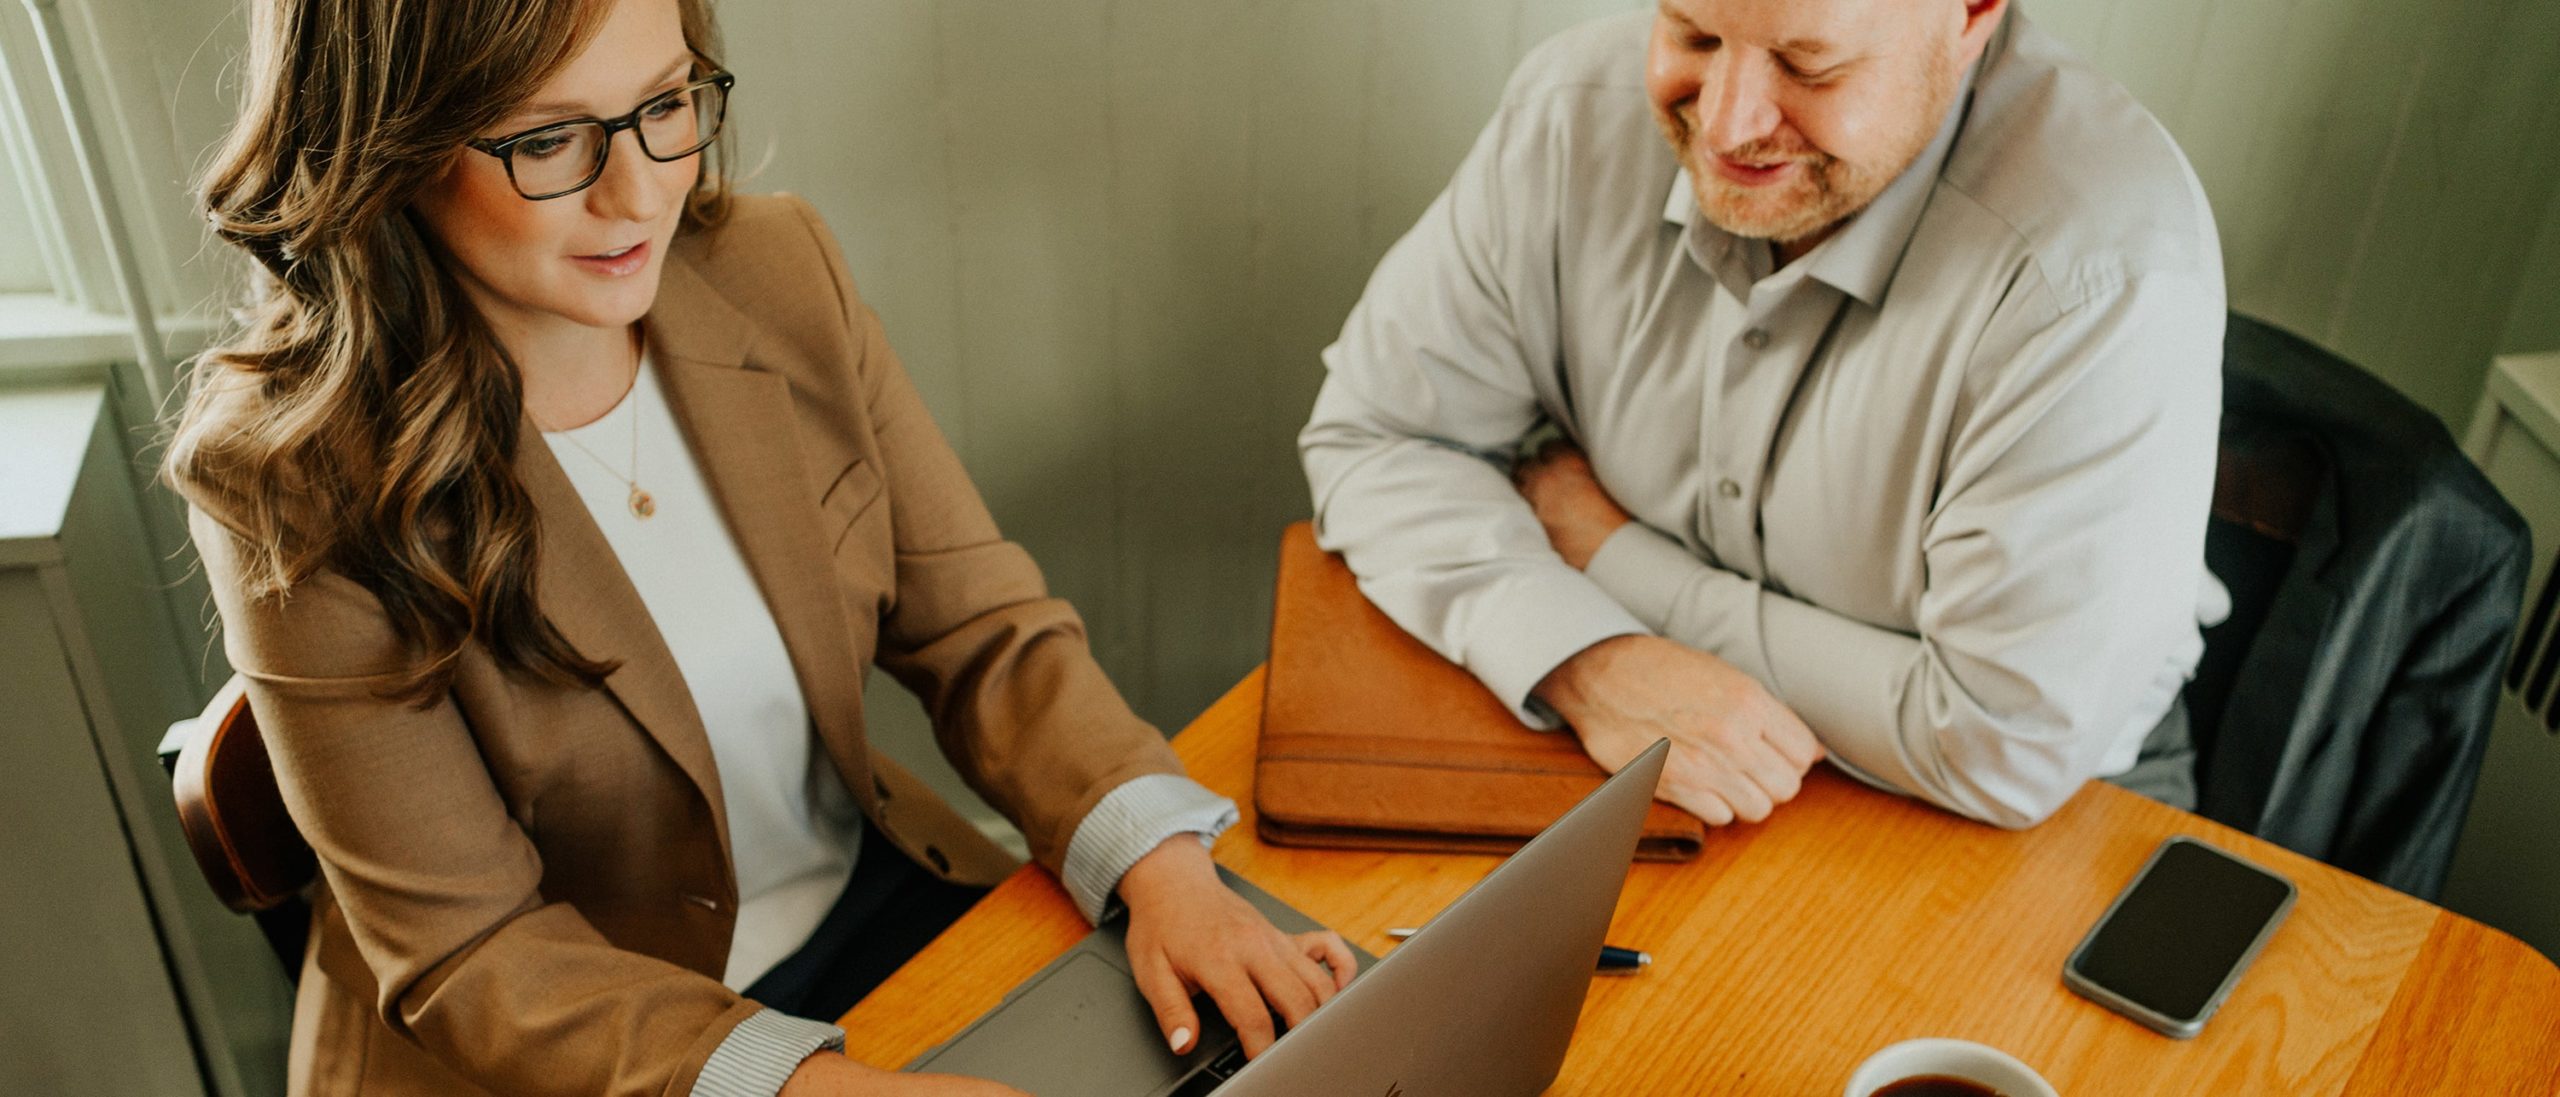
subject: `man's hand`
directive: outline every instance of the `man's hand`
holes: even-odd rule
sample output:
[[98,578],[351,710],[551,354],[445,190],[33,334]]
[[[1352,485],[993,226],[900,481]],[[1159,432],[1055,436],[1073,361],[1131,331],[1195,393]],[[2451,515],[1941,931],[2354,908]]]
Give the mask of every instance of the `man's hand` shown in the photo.
[[1611,638],[1586,648],[1549,673],[1533,691],[1572,727],[1593,759],[1614,773],[1658,739],[1669,738],[1673,745],[1656,797],[1693,813],[1711,825],[1760,821],[1799,792],[1801,777],[1824,753],[1805,723],[1757,682],[1720,658],[1659,637],[1630,635]]
[[856,1062],[834,1051],[820,1051],[805,1058],[779,1091],[779,1097],[1029,1097],[1020,1091],[997,1083],[950,1075],[901,1073],[882,1070]]
[[1515,466],[1512,479],[1542,524],[1554,549],[1575,569],[1585,569],[1606,539],[1633,518],[1611,498],[1596,477],[1584,452],[1570,442],[1553,441]]
[[1125,873],[1118,890],[1131,911],[1127,945],[1137,986],[1151,1005],[1172,1051],[1187,1054],[1198,1042],[1200,1027],[1191,999],[1204,990],[1239,1034],[1247,1057],[1258,1055],[1276,1039],[1273,1012],[1293,1028],[1350,982],[1357,963],[1343,938],[1329,931],[1285,935],[1217,877],[1214,864],[1196,836],[1170,837]]

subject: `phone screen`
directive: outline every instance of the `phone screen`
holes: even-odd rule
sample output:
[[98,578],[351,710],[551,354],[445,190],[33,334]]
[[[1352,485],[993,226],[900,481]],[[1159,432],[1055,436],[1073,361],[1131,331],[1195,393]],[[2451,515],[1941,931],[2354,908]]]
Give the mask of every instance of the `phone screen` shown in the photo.
[[2292,886],[2284,879],[2199,843],[2174,839],[2163,846],[2154,863],[2093,932],[2071,962],[2081,976],[2169,1019],[2184,1021],[2198,1020],[2236,966],[2245,960],[2270,921],[2280,916],[2291,901]]

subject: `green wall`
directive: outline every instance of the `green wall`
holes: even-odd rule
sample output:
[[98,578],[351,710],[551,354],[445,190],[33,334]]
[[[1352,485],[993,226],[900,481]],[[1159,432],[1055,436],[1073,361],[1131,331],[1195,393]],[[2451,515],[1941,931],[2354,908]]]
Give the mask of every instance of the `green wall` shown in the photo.
[[2539,228],[2537,245],[2521,275],[2500,349],[2508,353],[2528,353],[2560,350],[2560,193],[2556,193]]

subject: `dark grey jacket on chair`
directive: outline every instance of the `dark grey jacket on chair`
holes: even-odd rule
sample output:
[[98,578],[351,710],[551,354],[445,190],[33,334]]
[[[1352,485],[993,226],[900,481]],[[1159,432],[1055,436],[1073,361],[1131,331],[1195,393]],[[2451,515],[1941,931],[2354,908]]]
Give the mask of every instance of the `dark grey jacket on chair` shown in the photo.
[[2293,335],[2234,313],[2226,337],[2222,458],[2207,560],[2234,592],[2233,619],[2206,632],[2206,653],[2186,696],[2197,739],[2200,813],[2422,898],[2438,896],[2472,795],[2529,564],[2529,537],[2522,519],[2462,454],[2441,422],[2359,368]]

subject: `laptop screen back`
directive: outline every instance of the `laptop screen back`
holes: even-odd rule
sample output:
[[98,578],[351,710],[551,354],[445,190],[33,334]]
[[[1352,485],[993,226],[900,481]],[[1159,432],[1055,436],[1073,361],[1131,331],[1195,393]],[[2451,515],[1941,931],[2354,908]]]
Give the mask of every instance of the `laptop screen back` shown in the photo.
[[1416,1097],[1529,1097],[1544,1090],[1560,1070],[1669,747],[1661,741],[1580,803],[1327,1005],[1221,1088],[1217,1097],[1296,1097],[1308,1094]]

